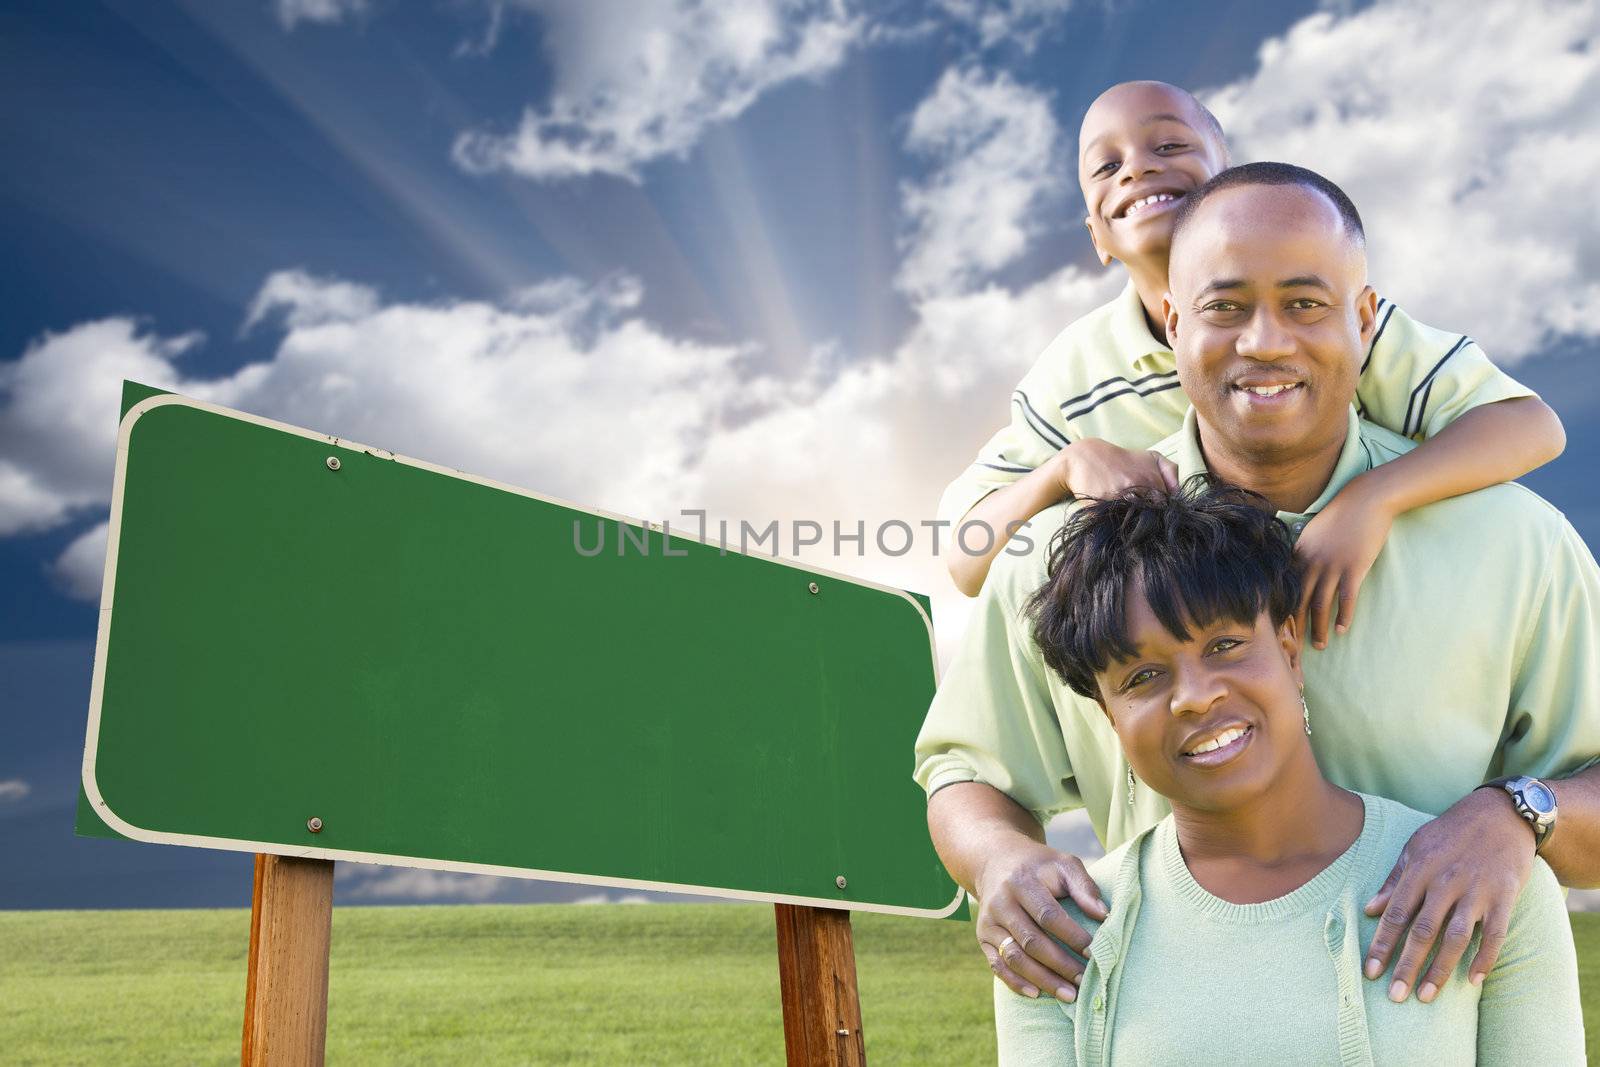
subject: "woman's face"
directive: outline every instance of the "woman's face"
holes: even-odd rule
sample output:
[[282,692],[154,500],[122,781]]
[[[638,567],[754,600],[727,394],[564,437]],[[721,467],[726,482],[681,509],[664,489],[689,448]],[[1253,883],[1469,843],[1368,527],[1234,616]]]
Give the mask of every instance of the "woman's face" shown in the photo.
[[1128,598],[1128,632],[1138,652],[1133,658],[1112,662],[1097,678],[1103,704],[1136,776],[1175,804],[1210,811],[1230,810],[1264,793],[1306,741],[1300,700],[1299,642],[1292,617],[1276,628],[1265,611],[1249,624],[1223,620],[1202,627],[1190,626],[1190,639],[1181,641],[1167,631],[1150,608],[1141,590]]

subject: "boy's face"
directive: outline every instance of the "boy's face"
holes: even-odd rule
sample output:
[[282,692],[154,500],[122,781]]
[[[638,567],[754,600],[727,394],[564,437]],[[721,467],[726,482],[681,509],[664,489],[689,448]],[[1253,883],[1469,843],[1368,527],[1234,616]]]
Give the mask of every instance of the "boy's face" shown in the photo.
[[1101,263],[1108,265],[1113,258],[1128,264],[1153,257],[1165,257],[1169,249],[1173,216],[1181,198],[1226,167],[1226,148],[1188,94],[1160,83],[1134,82],[1115,86],[1096,100],[1085,116],[1080,133],[1079,178],[1087,209],[1086,221]]

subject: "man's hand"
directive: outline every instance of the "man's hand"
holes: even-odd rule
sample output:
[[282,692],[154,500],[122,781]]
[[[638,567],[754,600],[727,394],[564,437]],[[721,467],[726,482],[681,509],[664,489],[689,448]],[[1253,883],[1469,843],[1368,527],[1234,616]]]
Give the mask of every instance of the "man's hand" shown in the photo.
[[1318,650],[1326,647],[1330,620],[1338,633],[1345,633],[1353,621],[1358,591],[1387,540],[1394,518],[1393,509],[1375,493],[1366,492],[1359,478],[1346,485],[1306,527],[1297,541],[1296,552],[1303,562],[1304,590],[1299,612],[1299,629]]
[[1367,955],[1364,974],[1371,980],[1382,975],[1408,926],[1410,930],[1395,966],[1389,997],[1396,1002],[1404,1001],[1415,984],[1422,965],[1438,940],[1438,953],[1417,991],[1419,1000],[1428,1004],[1454,971],[1479,923],[1483,928],[1482,944],[1470,967],[1470,981],[1479,985],[1493,968],[1506,935],[1513,907],[1531,872],[1535,851],[1533,829],[1517,815],[1507,795],[1497,789],[1478,789],[1414,832],[1382,887],[1365,908],[1369,916],[1383,915]]
[[[997,853],[986,862],[974,885],[979,905],[976,927],[978,940],[992,970],[1011,990],[1034,999],[1043,988],[1064,1002],[1073,1002],[1091,937],[1059,904],[1059,898],[1069,898],[1090,917],[1103,921],[1107,913],[1097,886],[1079,859],[1036,842],[1027,842]],[[1049,935],[1053,934],[1074,951],[1068,953]]]
[[1070,495],[1100,499],[1110,498],[1133,486],[1145,486],[1172,491],[1178,489],[1177,468],[1170,460],[1153,451],[1128,450],[1098,438],[1084,438],[1065,447],[1051,459],[1063,499]]

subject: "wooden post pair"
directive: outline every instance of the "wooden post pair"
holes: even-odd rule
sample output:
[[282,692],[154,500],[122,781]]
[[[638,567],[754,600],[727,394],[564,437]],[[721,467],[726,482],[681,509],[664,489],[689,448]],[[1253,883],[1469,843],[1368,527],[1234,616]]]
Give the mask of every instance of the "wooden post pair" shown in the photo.
[[[247,1067],[320,1064],[324,1061],[327,1016],[328,966],[332,907],[333,861],[268,855],[256,855],[241,1064]],[[864,1067],[865,1059],[849,911],[777,903],[775,911],[787,1063],[792,1067]]]

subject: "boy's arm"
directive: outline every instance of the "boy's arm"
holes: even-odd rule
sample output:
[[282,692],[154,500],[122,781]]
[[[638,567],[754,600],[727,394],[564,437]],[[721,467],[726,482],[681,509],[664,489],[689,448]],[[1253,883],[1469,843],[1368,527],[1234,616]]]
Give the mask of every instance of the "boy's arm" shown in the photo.
[[1111,495],[1133,485],[1150,485],[1176,489],[1176,467],[1156,452],[1128,450],[1099,439],[1088,438],[1067,445],[1038,468],[982,498],[956,522],[948,568],[957,587],[968,596],[976,596],[994,559],[1017,529],[1047,507],[1071,495],[1090,497]]
[[1330,621],[1335,631],[1342,634],[1352,622],[1360,585],[1380,552],[1395,517],[1415,508],[1519,477],[1558,456],[1565,446],[1565,433],[1555,412],[1536,396],[1522,396],[1472,408],[1409,453],[1367,471],[1348,483],[1307,527],[1296,547],[1304,565],[1305,587],[1300,619],[1314,647],[1325,648]]
[[1359,588],[1382,547],[1394,518],[1413,508],[1520,477],[1561,454],[1566,437],[1556,414],[1528,389],[1497,367],[1471,338],[1426,327],[1388,301],[1379,302],[1373,338],[1361,369],[1357,397],[1362,416],[1399,434],[1424,440],[1417,449],[1350,482],[1308,526],[1297,545],[1306,570],[1301,615],[1302,630],[1315,647],[1325,647],[1330,627],[1341,633],[1352,623]]
[[1362,491],[1394,515],[1441,500],[1520,477],[1560,456],[1565,446],[1565,433],[1558,415],[1536,395],[1507,399],[1470,409],[1412,451],[1359,476],[1351,485],[1367,481]]

